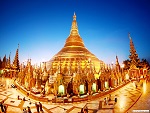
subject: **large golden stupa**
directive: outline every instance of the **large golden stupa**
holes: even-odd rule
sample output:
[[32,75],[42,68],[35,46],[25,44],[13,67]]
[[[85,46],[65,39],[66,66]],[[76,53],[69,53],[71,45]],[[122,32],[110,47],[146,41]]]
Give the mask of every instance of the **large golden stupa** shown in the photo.
[[85,70],[84,69],[89,67],[88,64],[90,62],[95,70],[96,71],[98,72],[101,67],[104,66],[104,62],[100,60],[86,48],[82,39],[79,34],[78,29],[76,18],[76,14],[74,12],[72,25],[69,37],[66,40],[64,47],[55,55],[53,57],[48,63],[51,68],[52,68],[55,73],[57,69],[58,71],[58,67],[61,66],[62,74],[63,72],[65,73],[71,68],[72,73],[75,72],[77,72],[79,61],[80,63],[81,70]]

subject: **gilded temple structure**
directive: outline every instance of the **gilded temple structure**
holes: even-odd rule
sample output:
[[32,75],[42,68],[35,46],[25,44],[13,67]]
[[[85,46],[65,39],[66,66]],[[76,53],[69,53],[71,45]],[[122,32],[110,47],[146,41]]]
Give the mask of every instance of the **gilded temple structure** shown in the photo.
[[[116,63],[107,65],[102,61],[100,60],[92,53],[86,48],[82,39],[79,33],[76,19],[76,15],[74,12],[72,24],[69,36],[66,40],[64,47],[55,55],[50,60],[46,62],[40,63],[40,66],[34,65],[32,65],[31,61],[32,60],[28,58],[26,66],[24,63],[20,64],[19,63],[19,45],[14,59],[14,61],[11,65],[10,60],[10,55],[8,59],[7,60],[6,55],[5,55],[2,61],[0,58],[0,68],[2,71],[5,70],[5,72],[10,71],[7,73],[13,72],[13,74],[9,74],[5,73],[10,77],[15,77],[17,85],[22,89],[27,92],[30,92],[30,94],[40,94],[45,96],[46,95],[53,94],[53,95],[58,97],[63,96],[71,96],[90,95],[96,93],[98,93],[102,91],[111,90],[111,88],[114,88],[121,84],[122,82],[128,80],[129,77],[126,77],[122,67],[120,66],[118,56],[116,56]],[[131,65],[129,70],[127,74],[131,76],[132,76],[135,69],[137,69],[139,75],[139,71],[140,72],[137,68],[135,62],[136,64],[135,59],[138,58],[132,41],[130,37],[130,51],[131,55],[129,56],[131,59]],[[5,74],[4,72],[3,75]]]
[[147,75],[147,71],[149,69],[145,66],[147,65],[140,65],[143,63],[141,63],[135,48],[134,45],[134,44],[130,35],[130,32],[128,35],[130,42],[130,56],[129,54],[130,62],[130,67],[128,71],[130,79],[131,78],[140,78]]
[[91,61],[92,64],[95,68],[98,73],[99,69],[99,68],[104,66],[104,62],[100,60],[86,48],[82,39],[79,34],[76,18],[76,16],[74,12],[73,19],[70,34],[68,38],[66,40],[64,47],[51,59],[49,63],[50,67],[52,67],[54,72],[56,72],[56,68],[57,70],[59,63],[61,66],[61,68],[65,74],[68,71],[70,70],[66,69],[67,67],[71,67],[71,71],[72,73],[77,72],[78,64],[78,62],[80,62],[81,70],[83,72],[87,65],[87,63]]
[[2,74],[6,77],[11,77],[9,78],[16,77],[17,76],[20,70],[19,57],[19,43],[18,45],[18,49],[17,47],[16,53],[12,64],[11,61],[10,57],[11,53],[10,52],[8,59],[5,54],[4,58],[3,56],[3,60],[2,61],[0,57],[0,75],[2,75]]
[[55,95],[59,93],[60,94],[68,94],[66,93],[73,94],[83,94],[88,92],[95,91],[95,93],[98,89],[98,86],[96,82],[100,75],[99,74],[100,70],[105,67],[105,66],[104,62],[100,60],[86,48],[82,39],[80,35],[79,34],[76,18],[76,14],[74,12],[72,24],[69,37],[66,40],[64,47],[55,55],[53,57],[48,63],[47,61],[49,71],[50,73],[49,83],[51,84],[51,88],[48,89],[50,89],[54,88],[54,90],[53,90]]

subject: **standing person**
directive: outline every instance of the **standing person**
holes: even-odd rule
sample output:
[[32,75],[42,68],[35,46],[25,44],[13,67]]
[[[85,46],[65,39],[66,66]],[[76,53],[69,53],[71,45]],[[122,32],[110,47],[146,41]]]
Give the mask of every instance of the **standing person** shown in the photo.
[[38,113],[39,113],[39,106],[35,101],[35,105]]
[[117,102],[117,96],[115,94],[115,102]]
[[106,98],[104,98],[104,105],[106,105]]
[[111,94],[109,94],[109,101],[111,101]]
[[23,101],[26,101],[25,97],[24,96]]
[[24,110],[24,113],[27,113],[26,107]]
[[87,105],[84,110],[85,113],[88,113],[88,110]]
[[7,105],[3,105],[4,109],[4,113],[6,113],[7,109]]
[[18,98],[17,96],[18,100],[20,99],[18,94]]
[[106,99],[106,103],[108,106],[109,97],[107,97]]
[[28,107],[28,113],[32,113],[30,107],[28,105],[27,109]]
[[4,112],[4,109],[3,102],[0,102],[1,111]]
[[42,106],[42,105],[39,101],[39,105],[40,111],[43,111]]
[[82,113],[84,113],[84,109],[82,107],[81,112]]
[[23,111],[22,113],[24,113],[24,108]]

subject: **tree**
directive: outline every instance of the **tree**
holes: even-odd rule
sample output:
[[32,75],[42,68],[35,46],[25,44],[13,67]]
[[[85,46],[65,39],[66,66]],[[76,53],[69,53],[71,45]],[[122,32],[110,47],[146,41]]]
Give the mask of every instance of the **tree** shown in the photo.
[[127,71],[130,67],[130,63],[132,62],[128,59],[124,61],[123,62],[125,71],[126,69]]
[[150,64],[149,63],[146,59],[142,59],[139,65],[140,68],[148,68],[149,69],[150,68]]

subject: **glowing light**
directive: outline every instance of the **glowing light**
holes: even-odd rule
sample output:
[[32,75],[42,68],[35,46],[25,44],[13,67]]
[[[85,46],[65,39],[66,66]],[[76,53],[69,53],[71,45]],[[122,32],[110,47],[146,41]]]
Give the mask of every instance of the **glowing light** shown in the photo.
[[146,81],[143,81],[143,94],[147,93],[146,92],[147,87],[146,86]]
[[64,87],[65,86],[61,85],[59,87],[58,93],[60,94],[64,94]]
[[84,94],[84,85],[80,85],[79,90],[80,88],[80,94]]
[[96,92],[96,83],[93,83],[92,88],[93,91]]
[[99,76],[99,74],[95,74],[94,73],[95,79],[99,79],[100,74]]
[[129,79],[129,75],[127,74],[125,76],[127,81]]
[[119,102],[119,106],[121,110],[122,109],[125,107],[126,97],[122,95],[120,95],[120,98],[118,102]]
[[124,68],[124,64],[123,65],[122,63],[121,68]]
[[0,74],[3,74],[3,70],[0,70]]
[[108,89],[109,88],[108,81],[105,81],[105,88]]

